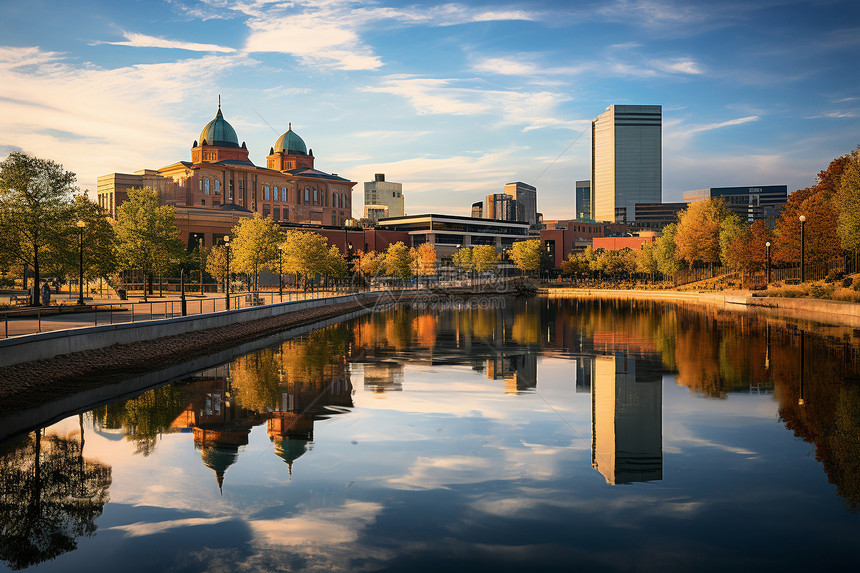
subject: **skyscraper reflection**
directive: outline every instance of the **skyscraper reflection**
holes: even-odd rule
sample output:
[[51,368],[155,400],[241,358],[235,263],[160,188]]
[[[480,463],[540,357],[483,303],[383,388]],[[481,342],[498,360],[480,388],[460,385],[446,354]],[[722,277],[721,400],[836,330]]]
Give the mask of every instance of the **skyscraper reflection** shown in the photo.
[[593,362],[592,403],[592,466],[602,474],[608,483],[613,485],[662,479],[662,385],[659,371],[652,371],[646,367],[637,373],[637,359],[618,353],[613,355],[595,357]]

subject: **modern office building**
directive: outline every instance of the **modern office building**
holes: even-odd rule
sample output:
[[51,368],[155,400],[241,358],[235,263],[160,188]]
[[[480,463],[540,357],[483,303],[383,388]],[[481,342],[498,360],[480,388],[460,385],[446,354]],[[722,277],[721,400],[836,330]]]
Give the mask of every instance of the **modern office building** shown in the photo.
[[483,218],[504,221],[518,221],[522,220],[517,216],[523,214],[522,209],[517,201],[511,196],[505,193],[487,195],[484,202],[483,213]]
[[471,218],[483,218],[483,202],[479,201],[472,204],[471,211]]
[[504,193],[512,197],[517,203],[517,210],[515,220],[526,221],[531,225],[537,225],[537,206],[536,187],[520,182],[513,182],[505,185],[504,189]]
[[646,367],[637,370],[637,358],[619,352],[608,356],[598,355],[593,360],[592,401],[592,466],[603,475],[609,485],[662,479],[662,378],[659,370]]
[[683,196],[684,201],[688,203],[694,201],[720,197],[725,201],[728,208],[749,222],[762,219],[773,225],[787,199],[787,185],[764,185],[761,186],[721,187],[701,189],[685,192]]
[[364,182],[364,196],[365,210],[364,217],[375,221],[382,217],[377,216],[383,211],[380,206],[388,207],[383,217],[401,217],[405,215],[404,201],[401,183],[387,182],[385,179],[385,174],[375,174],[374,182]]
[[662,199],[662,107],[658,105],[610,105],[604,112],[592,121],[592,149],[591,204],[593,219],[600,221],[634,221],[636,203],[659,203]]
[[583,180],[575,182],[575,208],[576,218],[582,220],[593,220],[591,205],[591,180]]
[[469,247],[479,245],[494,245],[499,253],[511,247],[514,242],[527,239],[529,231],[528,223],[436,214],[425,214],[379,220],[376,230],[389,230],[409,233],[409,246],[417,246],[424,243],[434,244],[439,258],[449,258],[460,247]]

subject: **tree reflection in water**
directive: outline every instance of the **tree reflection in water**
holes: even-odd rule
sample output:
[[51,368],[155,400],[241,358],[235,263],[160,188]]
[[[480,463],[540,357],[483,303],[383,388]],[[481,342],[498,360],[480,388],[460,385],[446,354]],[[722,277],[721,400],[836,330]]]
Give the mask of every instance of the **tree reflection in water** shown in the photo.
[[92,536],[97,528],[94,520],[100,515],[109,498],[108,491],[111,484],[111,468],[99,462],[83,457],[83,423],[79,440],[75,436],[43,435],[39,431],[29,434],[18,442],[5,446],[0,455],[0,556],[12,569],[22,569],[54,558],[76,548],[78,538]]

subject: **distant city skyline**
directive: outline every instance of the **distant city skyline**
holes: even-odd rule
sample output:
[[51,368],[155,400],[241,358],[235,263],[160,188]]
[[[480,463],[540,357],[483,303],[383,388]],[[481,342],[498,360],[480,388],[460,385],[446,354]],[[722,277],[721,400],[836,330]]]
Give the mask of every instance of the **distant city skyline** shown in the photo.
[[[860,92],[853,58],[860,44],[860,6],[849,0],[816,4],[790,1],[689,3],[655,0],[620,0],[613,2],[456,3],[429,5],[398,2],[303,1],[284,3],[254,0],[228,7],[218,0],[115,3],[94,0],[71,4],[35,0],[0,5],[0,158],[17,149],[56,161],[78,174],[78,185],[94,194],[98,175],[167,165],[186,156],[222,97],[223,112],[249,150],[251,162],[263,166],[271,145],[290,125],[314,150],[318,168],[361,183],[381,172],[410,190],[406,211],[469,215],[470,204],[516,180],[539,188],[538,208],[548,218],[575,218],[574,186],[590,174],[590,121],[611,104],[663,105],[663,201],[680,201],[685,191],[722,186],[787,184],[789,192],[809,185],[830,160],[860,145]],[[354,193],[353,216],[362,216],[361,193]]]

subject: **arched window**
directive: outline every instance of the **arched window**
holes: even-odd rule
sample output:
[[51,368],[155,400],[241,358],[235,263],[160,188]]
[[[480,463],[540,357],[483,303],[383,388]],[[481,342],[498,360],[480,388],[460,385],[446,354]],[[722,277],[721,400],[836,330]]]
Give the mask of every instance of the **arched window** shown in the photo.
[[204,194],[209,195],[210,193],[210,181],[208,178],[204,180]]
[[199,191],[202,192],[203,192],[203,187],[204,183],[203,182],[203,178],[199,179]]
[[270,200],[270,190],[269,186],[265,185],[263,191],[263,199],[266,200]]
[[279,201],[279,187],[275,186],[274,189],[273,200],[275,201]]
[[338,207],[338,203],[337,199],[338,197],[337,193],[333,193],[332,196],[332,207],[336,208]]
[[310,203],[310,187],[306,186],[304,190],[304,203],[306,204]]
[[214,181],[214,194],[216,195],[220,195],[221,193],[221,189],[220,180],[216,179]]
[[314,187],[313,190],[313,202],[314,204],[318,204],[319,202],[318,195],[318,191],[316,187]]

